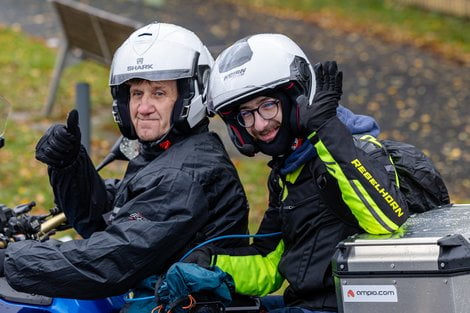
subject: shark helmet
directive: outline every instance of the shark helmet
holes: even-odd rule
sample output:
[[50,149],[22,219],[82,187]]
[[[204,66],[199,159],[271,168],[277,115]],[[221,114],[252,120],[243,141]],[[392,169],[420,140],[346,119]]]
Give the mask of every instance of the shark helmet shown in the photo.
[[[295,138],[299,135],[298,110],[298,103],[312,103],[315,90],[315,77],[312,66],[301,48],[289,38],[281,34],[258,34],[241,39],[223,51],[216,60],[210,77],[208,94],[210,111],[219,114],[226,124],[231,140],[239,151],[245,155],[252,156],[259,151],[272,156],[281,155],[288,151]],[[280,98],[282,105],[283,118],[280,130],[273,142],[269,143],[254,140],[249,134],[246,129],[238,124],[236,118],[239,105],[261,95],[267,95]]]
[[194,33],[182,27],[175,25],[155,22],[136,30],[117,50],[114,55],[111,67],[109,84],[113,98],[113,112],[114,118],[122,134],[129,139],[138,139],[132,123],[129,108],[129,85],[125,83],[133,79],[142,79],[152,81],[177,80],[178,97],[172,112],[170,132],[187,133],[207,116],[206,99],[207,85],[210,71],[214,61],[209,51]]

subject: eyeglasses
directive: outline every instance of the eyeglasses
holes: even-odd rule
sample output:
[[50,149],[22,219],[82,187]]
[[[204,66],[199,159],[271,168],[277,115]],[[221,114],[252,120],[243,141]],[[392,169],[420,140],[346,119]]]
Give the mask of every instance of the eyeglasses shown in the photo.
[[239,124],[243,127],[248,128],[253,126],[255,122],[255,117],[254,112],[258,112],[259,115],[265,120],[270,120],[274,118],[277,114],[279,109],[279,100],[273,99],[274,100],[269,100],[261,104],[255,109],[248,110],[242,109],[237,115],[237,120]]

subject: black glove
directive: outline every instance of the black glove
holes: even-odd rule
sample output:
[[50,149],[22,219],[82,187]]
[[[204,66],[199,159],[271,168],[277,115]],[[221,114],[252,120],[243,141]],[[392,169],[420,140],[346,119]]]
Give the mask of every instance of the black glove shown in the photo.
[[75,109],[69,112],[67,120],[67,126],[56,124],[50,127],[39,141],[36,147],[36,159],[50,166],[58,168],[63,168],[71,164],[76,159],[80,149],[81,134],[78,122],[78,113]]
[[2,248],[0,250],[0,277],[4,277],[5,276],[4,269],[4,265],[6,249]]
[[337,63],[334,61],[328,61],[323,64],[319,63],[315,64],[314,69],[316,81],[316,87],[312,105],[308,105],[307,101],[299,102],[300,123],[302,135],[307,136],[318,129],[325,122],[336,115],[336,110],[342,94],[342,72],[338,70]]
[[190,254],[184,259],[182,261],[185,263],[194,263],[204,268],[208,268],[212,265],[211,263],[213,254],[213,249],[209,246],[204,246],[202,247],[197,249]]

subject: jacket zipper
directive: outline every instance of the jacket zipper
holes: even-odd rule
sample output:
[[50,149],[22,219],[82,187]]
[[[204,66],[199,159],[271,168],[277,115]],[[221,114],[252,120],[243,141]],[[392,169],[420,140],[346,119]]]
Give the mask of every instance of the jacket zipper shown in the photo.
[[318,198],[318,195],[314,195],[307,198],[306,198],[299,202],[294,205],[290,205],[284,206],[283,207],[288,210],[292,210],[309,202],[313,200]]

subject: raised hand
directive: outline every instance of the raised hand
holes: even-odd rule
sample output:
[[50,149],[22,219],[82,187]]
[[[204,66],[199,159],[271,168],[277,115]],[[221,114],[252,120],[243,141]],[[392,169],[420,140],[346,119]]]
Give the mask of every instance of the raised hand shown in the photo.
[[306,136],[315,131],[325,122],[336,115],[336,111],[342,94],[342,72],[338,70],[337,63],[334,61],[328,61],[322,64],[320,63],[315,64],[314,68],[316,83],[315,95],[311,104],[305,102],[303,103],[299,103],[300,123],[302,134]]
[[60,124],[56,124],[50,127],[42,137],[36,146],[36,159],[52,167],[59,168],[64,168],[71,164],[77,157],[80,148],[81,134],[79,126],[79,120],[78,113],[74,108],[68,115],[67,122],[67,126]]

